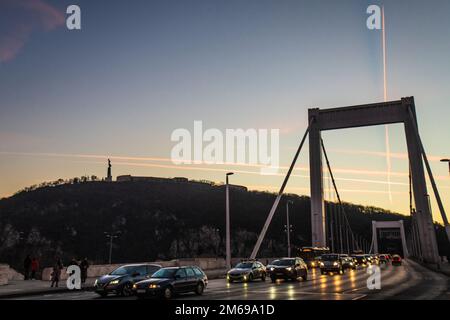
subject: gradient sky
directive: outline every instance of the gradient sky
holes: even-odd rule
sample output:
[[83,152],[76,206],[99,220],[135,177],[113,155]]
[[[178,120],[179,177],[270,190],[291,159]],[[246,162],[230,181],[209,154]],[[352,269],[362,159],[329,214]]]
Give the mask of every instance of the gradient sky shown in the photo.
[[[169,177],[180,176],[222,182],[226,171],[236,171],[231,181],[253,189],[274,191],[280,187],[284,175],[260,176],[258,168],[217,165],[174,166],[168,159],[174,143],[170,141],[171,132],[178,127],[193,130],[193,120],[202,120],[206,128],[279,128],[281,132],[281,166],[289,165],[307,124],[307,109],[313,107],[326,108],[383,101],[381,32],[366,29],[366,8],[371,4],[384,4],[386,13],[389,101],[410,95],[415,97],[421,135],[430,158],[446,207],[450,209],[450,180],[447,166],[437,161],[442,157],[449,157],[450,77],[450,1],[388,0],[383,2],[355,0],[335,1],[235,0],[161,1],[136,0],[130,1],[0,0],[0,197],[9,196],[21,188],[40,182],[93,174],[103,177],[106,173],[106,157],[112,157],[114,176],[125,174]],[[390,125],[393,177],[393,202],[388,201],[384,133],[384,126],[325,132],[324,139],[344,200],[362,204],[370,204],[404,213],[408,212],[408,167],[402,125]],[[307,144],[286,191],[309,195]],[[78,4],[82,11],[82,31],[68,31],[65,26],[65,8],[71,4]],[[433,217],[440,222],[439,213],[433,201]]]

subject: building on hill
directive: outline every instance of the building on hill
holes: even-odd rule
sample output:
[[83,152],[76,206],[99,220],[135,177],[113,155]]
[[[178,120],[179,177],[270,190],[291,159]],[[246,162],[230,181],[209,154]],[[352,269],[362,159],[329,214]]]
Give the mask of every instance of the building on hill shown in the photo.
[[[160,182],[171,183],[183,183],[192,185],[207,186],[213,186],[217,185],[214,182],[205,180],[198,181],[192,180],[187,179],[189,178],[182,177],[166,178],[156,177],[138,176],[126,175],[117,176],[117,182],[157,182],[162,183]],[[238,185],[234,185],[230,184],[230,189],[244,191],[248,191],[247,187]],[[226,185],[220,185],[219,188],[224,188]]]

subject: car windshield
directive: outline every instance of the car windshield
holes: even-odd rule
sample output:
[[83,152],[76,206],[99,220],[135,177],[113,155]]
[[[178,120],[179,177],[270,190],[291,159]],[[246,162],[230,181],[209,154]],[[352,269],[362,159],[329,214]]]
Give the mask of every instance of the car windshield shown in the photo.
[[335,261],[339,259],[338,255],[323,255],[322,258],[323,261]]
[[236,265],[236,268],[244,269],[248,269],[252,268],[253,264],[254,263],[240,263]]
[[138,266],[123,266],[118,268],[109,274],[113,275],[129,275],[135,273],[138,268]]
[[272,262],[272,265],[279,266],[289,266],[294,264],[294,260],[290,259],[284,259],[282,260],[276,260]]
[[172,269],[174,268],[168,269],[164,269],[164,268],[159,270],[152,275],[152,278],[174,278],[174,276],[175,274],[178,269]]

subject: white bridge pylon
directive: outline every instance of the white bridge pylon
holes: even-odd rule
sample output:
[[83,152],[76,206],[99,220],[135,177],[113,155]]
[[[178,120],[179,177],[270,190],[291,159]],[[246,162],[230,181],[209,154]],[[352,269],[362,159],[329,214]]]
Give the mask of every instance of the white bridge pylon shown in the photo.
[[372,221],[372,235],[373,253],[377,254],[385,252],[379,252],[378,234],[377,229],[398,229],[402,243],[403,257],[408,257],[409,255],[404,227],[403,220],[397,221]]
[[426,166],[446,229],[449,231],[449,226],[443,206],[418,131],[414,100],[413,96],[396,101],[329,109],[309,109],[309,124],[301,143],[268,216],[250,258],[256,258],[262,242],[275,212],[296,161],[304,143],[306,136],[309,132],[309,149],[311,204],[311,222],[312,246],[322,247],[326,246],[324,203],[321,131],[359,127],[400,123],[404,124],[411,174],[419,237],[423,260],[432,263],[439,263],[439,255],[431,211],[429,204],[424,168],[424,161]]

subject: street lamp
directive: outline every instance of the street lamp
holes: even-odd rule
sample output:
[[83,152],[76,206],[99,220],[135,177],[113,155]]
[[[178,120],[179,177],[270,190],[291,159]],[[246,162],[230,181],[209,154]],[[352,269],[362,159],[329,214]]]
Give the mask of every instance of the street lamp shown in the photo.
[[449,175],[450,173],[450,159],[441,159],[441,162],[448,162],[449,166]]
[[289,200],[288,200],[286,204],[286,223],[285,228],[287,235],[287,240],[288,256],[290,259],[291,255],[291,251],[290,234],[292,226],[289,221],[289,204],[293,204],[293,201]]
[[120,231],[115,231],[117,232],[104,232],[105,235],[108,240],[109,238],[109,263],[111,266],[112,262],[112,255],[113,239],[115,239],[119,237],[120,233]]
[[233,175],[235,173],[231,172],[228,172],[230,173],[226,173],[226,265],[228,270],[231,269],[231,254],[230,235],[230,218],[229,197],[229,176]]

